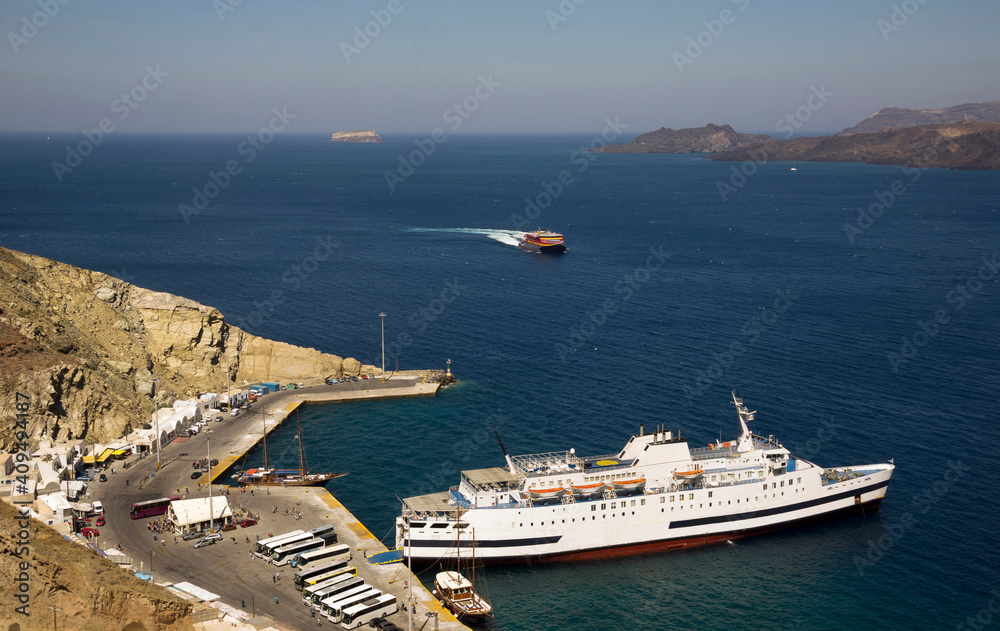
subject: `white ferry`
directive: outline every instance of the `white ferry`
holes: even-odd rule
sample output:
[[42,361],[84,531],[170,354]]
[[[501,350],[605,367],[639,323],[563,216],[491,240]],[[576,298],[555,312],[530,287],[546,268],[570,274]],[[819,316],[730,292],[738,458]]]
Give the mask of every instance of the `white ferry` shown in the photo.
[[414,561],[430,563],[471,556],[474,530],[477,559],[487,563],[588,560],[691,547],[738,539],[820,519],[879,509],[894,469],[893,463],[826,468],[794,456],[773,438],[753,435],[747,425],[755,416],[733,392],[742,432],[737,440],[691,449],[686,440],[658,426],[652,434],[639,430],[618,454],[580,458],[573,451],[510,457],[504,449],[507,466],[463,471],[460,484],[449,491],[403,499],[402,515],[396,519],[396,546]]

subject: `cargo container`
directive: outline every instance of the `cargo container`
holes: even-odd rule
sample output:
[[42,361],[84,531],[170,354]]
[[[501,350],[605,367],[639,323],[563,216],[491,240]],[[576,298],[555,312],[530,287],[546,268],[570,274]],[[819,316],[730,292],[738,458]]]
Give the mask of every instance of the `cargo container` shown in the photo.
[[279,389],[279,385],[278,383],[270,382],[265,382],[261,385],[267,387],[270,392],[277,392]]

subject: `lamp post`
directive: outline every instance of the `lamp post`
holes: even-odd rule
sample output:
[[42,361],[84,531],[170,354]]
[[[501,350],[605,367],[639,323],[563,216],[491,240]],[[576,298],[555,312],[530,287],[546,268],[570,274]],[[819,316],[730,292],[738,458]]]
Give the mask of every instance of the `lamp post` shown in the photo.
[[227,396],[227,410],[228,412],[231,405],[230,376],[229,374],[230,368],[228,356],[228,342],[229,332],[227,330],[222,333],[222,337],[224,344],[224,351],[226,359],[227,369],[226,374]]
[[207,445],[207,455],[208,459],[207,461],[209,469],[208,485],[209,497],[210,521],[210,533],[214,533],[214,516],[211,483],[211,469],[210,446],[210,439],[206,439]]
[[407,612],[408,614],[408,631],[413,631],[412,582],[414,578],[412,571],[412,540],[410,519],[407,515],[405,518],[408,548],[408,552],[407,556],[409,577],[407,582],[408,590]]
[[379,316],[381,319],[381,333],[382,355],[382,381],[385,382],[385,362],[384,329],[384,317],[387,315],[383,312],[380,312]]
[[47,607],[51,610],[52,610],[53,614],[53,625],[54,631],[57,631],[57,627],[56,612],[62,612],[61,608],[50,606]]
[[[158,422],[158,410],[155,403],[156,398],[154,393],[154,417],[156,425],[156,448],[157,461],[156,470],[159,471],[161,467],[160,460],[160,449],[161,437]],[[152,382],[154,385],[154,392],[156,389],[156,384],[159,379],[153,379]]]

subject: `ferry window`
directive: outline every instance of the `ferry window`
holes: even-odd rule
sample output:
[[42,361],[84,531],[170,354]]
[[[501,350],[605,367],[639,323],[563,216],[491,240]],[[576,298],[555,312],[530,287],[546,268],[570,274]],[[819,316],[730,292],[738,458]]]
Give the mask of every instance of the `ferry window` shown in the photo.
[[636,504],[635,500],[631,500],[630,505],[630,506],[634,507]]
[[765,484],[764,483],[763,487],[766,492],[767,489],[767,485]]
[[689,500],[693,500],[694,499],[694,495],[695,494],[691,493],[689,495]]
[[772,483],[772,489],[777,488],[777,483],[773,482]]
[[737,501],[738,505],[740,502],[740,501],[738,498]]
[[611,504],[611,509],[615,509],[616,508],[616,504],[617,503],[613,502]]
[[797,483],[801,483],[801,478],[799,478],[801,477],[797,478]]
[[661,496],[660,501],[660,503],[665,503],[666,498],[663,496]]
[[670,496],[670,501],[671,503],[675,501],[675,496]]
[[606,503],[602,503],[601,505],[601,509],[604,510],[606,509]]
[[780,486],[783,487],[784,487],[784,481],[781,481]]
[[596,512],[596,505],[592,505],[591,508],[592,512]]
[[595,520],[596,518],[596,516],[592,516],[592,520]]
[[640,500],[640,505],[645,505],[645,499],[641,499],[643,500]]
[[708,497],[711,498],[713,497],[713,491],[709,491],[708,493]]

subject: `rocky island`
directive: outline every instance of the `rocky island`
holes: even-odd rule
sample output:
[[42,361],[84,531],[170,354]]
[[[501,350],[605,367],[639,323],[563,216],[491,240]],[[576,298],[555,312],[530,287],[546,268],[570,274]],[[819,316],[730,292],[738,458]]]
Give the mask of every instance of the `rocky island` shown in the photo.
[[334,133],[329,140],[329,142],[356,143],[381,143],[382,139],[375,130],[360,130],[358,131],[347,131]]
[[15,434],[15,400],[20,392],[29,399],[28,442],[82,439],[92,443],[114,440],[147,422],[156,407],[200,393],[225,388],[227,360],[232,387],[263,381],[295,382],[377,371],[355,360],[254,336],[228,323],[218,310],[178,296],[137,287],[111,276],[0,247],[0,450],[10,450]]
[[754,144],[773,140],[772,136],[736,133],[730,125],[709,124],[703,127],[679,129],[665,128],[639,135],[633,142],[617,145],[611,145],[593,150],[596,152],[613,153],[708,153],[729,151]]
[[717,161],[752,161],[781,160],[823,161],[853,161],[873,164],[931,168],[972,169],[1000,169],[1000,123],[967,121],[957,123],[900,127],[890,127],[876,133],[866,133],[841,136],[804,137],[758,144],[709,157]]
[[864,133],[875,133],[890,127],[899,127],[920,126],[959,122],[969,120],[984,122],[1000,122],[1000,102],[986,102],[964,104],[945,108],[923,109],[917,110],[891,106],[882,109],[855,126],[843,130],[837,134],[843,136]]

